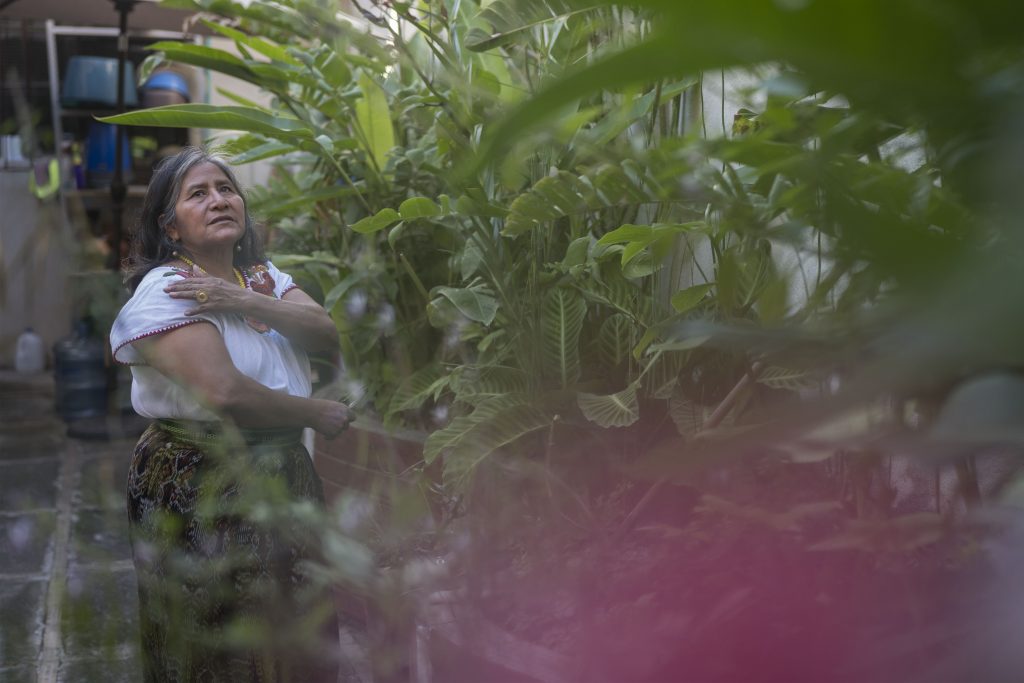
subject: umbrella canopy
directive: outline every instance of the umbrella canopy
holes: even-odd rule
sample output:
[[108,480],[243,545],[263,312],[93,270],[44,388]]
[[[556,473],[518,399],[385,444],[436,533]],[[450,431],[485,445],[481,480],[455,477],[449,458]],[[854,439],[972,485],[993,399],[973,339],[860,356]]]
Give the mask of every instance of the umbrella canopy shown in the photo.
[[[119,23],[118,11],[113,0],[0,0],[0,18],[40,20],[52,19],[59,25],[117,27]],[[186,21],[193,13],[188,11],[162,7],[154,0],[136,0],[134,6],[129,15],[128,26],[130,30],[157,30],[182,31]]]

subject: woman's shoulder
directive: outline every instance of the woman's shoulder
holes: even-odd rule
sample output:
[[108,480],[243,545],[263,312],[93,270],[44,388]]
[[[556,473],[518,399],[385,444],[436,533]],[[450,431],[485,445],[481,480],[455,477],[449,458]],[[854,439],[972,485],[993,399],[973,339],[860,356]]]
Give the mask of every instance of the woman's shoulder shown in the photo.
[[136,289],[136,294],[153,289],[159,283],[162,290],[163,284],[167,278],[180,277],[190,277],[191,273],[182,267],[167,264],[154,267],[143,277]]

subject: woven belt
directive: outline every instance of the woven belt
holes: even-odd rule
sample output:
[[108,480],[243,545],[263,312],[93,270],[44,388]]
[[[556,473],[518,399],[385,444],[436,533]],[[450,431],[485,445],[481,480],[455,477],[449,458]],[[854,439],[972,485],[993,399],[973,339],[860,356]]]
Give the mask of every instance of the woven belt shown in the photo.
[[222,443],[237,434],[247,445],[289,446],[300,442],[302,430],[297,428],[260,429],[227,428],[220,422],[210,422],[157,419],[158,426],[178,439],[198,445],[208,445]]

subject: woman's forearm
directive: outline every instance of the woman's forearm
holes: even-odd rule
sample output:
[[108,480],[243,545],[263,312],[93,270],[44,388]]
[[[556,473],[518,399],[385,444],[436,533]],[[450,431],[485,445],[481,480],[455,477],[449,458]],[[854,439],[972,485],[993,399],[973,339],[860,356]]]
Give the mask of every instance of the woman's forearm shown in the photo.
[[229,418],[241,428],[310,427],[330,437],[345,428],[354,416],[346,405],[337,402],[296,396],[272,390],[239,372],[224,388],[204,397],[214,410]]
[[335,351],[338,347],[338,334],[334,324],[325,310],[314,301],[300,301],[281,299],[253,293],[245,302],[244,313],[251,317],[264,322],[308,351]]

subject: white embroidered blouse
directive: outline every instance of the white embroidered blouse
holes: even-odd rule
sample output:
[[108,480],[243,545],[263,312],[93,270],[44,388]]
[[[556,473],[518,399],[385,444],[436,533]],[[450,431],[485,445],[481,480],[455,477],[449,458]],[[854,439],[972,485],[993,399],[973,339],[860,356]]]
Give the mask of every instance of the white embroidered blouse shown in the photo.
[[[311,396],[311,376],[309,360],[305,352],[276,331],[235,313],[204,313],[186,317],[185,312],[196,306],[194,300],[173,298],[163,291],[166,284],[185,275],[179,268],[160,266],[147,273],[131,298],[120,311],[111,329],[110,340],[115,362],[131,366],[133,379],[131,397],[135,411],[145,417],[208,421],[216,419],[215,415],[201,406],[188,389],[174,382],[147,364],[132,342],[192,324],[213,324],[221,334],[233,363],[240,372],[273,390],[304,397]],[[279,298],[295,286],[290,276],[279,270],[268,261],[265,269],[259,266],[246,272],[246,287],[270,294]]]

